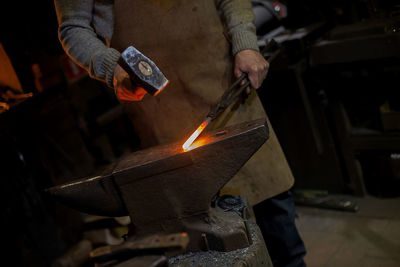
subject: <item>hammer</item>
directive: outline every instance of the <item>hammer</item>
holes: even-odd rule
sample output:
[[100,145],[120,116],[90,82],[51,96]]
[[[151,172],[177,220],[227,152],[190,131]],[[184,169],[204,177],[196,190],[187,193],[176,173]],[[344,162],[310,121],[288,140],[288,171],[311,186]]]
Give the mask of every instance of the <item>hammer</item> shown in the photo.
[[119,64],[128,74],[132,83],[145,89],[150,95],[155,96],[161,92],[167,85],[169,81],[155,64],[155,63],[145,56],[139,51],[135,48],[129,45],[122,53],[118,61]]

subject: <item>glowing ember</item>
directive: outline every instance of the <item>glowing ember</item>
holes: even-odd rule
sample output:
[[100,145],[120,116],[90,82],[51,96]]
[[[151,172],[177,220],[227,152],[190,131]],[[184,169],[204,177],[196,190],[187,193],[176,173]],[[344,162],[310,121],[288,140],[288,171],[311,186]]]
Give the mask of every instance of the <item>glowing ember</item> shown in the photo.
[[183,151],[188,151],[191,145],[201,133],[210,122],[212,120],[209,118],[207,118],[196,130],[183,145],[182,148],[185,150]]
[[184,152],[189,151],[202,146],[210,142],[210,139],[208,138],[201,138],[201,139],[196,141],[191,144],[187,150],[184,150],[186,151]]

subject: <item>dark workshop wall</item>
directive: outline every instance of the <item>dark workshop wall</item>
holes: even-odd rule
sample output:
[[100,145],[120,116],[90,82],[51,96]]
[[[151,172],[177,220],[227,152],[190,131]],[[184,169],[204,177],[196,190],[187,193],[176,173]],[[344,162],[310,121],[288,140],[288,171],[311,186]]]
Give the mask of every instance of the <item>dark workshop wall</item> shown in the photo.
[[400,70],[398,47],[399,43],[399,7],[395,1],[318,1],[308,0],[286,1],[288,8],[288,18],[282,21],[282,25],[293,32],[300,27],[322,23],[323,29],[304,38],[283,42],[284,52],[272,65],[267,79],[259,93],[297,180],[294,188],[326,190],[333,193],[346,193],[362,195],[369,194],[382,197],[390,197],[398,195],[400,182],[398,152],[399,154],[399,118],[399,94],[397,78]]
[[[65,57],[57,36],[57,20],[52,0],[42,1],[7,1],[3,3],[0,12],[0,41],[10,59],[25,92],[34,92],[33,97],[21,102],[13,102],[10,110],[0,115],[0,160],[1,200],[5,208],[2,214],[2,229],[5,234],[3,241],[7,246],[3,254],[7,266],[50,266],[54,259],[61,255],[70,247],[81,239],[82,215],[76,211],[57,203],[43,192],[48,187],[88,175],[97,168],[106,164],[126,152],[135,149],[137,144],[134,130],[125,116],[119,111],[117,102],[112,91],[101,83],[83,75],[76,81],[68,80],[64,70]],[[96,118],[116,107],[117,112],[114,119],[102,126],[96,124]],[[38,90],[32,70],[32,64],[38,64],[42,75],[40,82],[42,89]]]

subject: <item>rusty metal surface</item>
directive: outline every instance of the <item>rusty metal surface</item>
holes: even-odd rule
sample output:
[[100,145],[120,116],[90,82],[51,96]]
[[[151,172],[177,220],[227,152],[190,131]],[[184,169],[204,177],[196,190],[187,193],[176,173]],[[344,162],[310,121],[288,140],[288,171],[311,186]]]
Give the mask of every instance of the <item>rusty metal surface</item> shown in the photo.
[[76,180],[72,182],[62,185],[53,187],[45,190],[53,196],[60,202],[70,207],[85,213],[103,216],[113,216],[118,217],[128,215],[113,179],[112,174],[116,164],[113,164],[96,174],[90,177]]
[[[247,224],[249,229],[249,235],[251,239],[251,245],[245,248],[240,249],[228,252],[221,252],[213,250],[190,252],[170,257],[169,260],[164,256],[151,254],[122,259],[110,259],[104,262],[96,262],[97,266],[111,266],[118,267],[127,266],[131,267],[136,266],[145,266],[143,267],[156,266],[185,267],[189,266],[194,267],[200,267],[208,266],[223,267],[227,266],[238,267],[256,267],[267,266],[272,267],[272,264],[260,230],[254,221],[249,220]],[[151,238],[135,244],[138,244],[144,241],[145,246],[153,244],[154,238]],[[170,243],[167,239],[165,244]]]
[[[207,144],[188,152],[183,152],[179,143],[151,148],[133,153],[123,160],[110,166],[101,173],[87,178],[77,180],[70,183],[50,188],[47,191],[60,201],[79,210],[92,214],[110,216],[121,216],[129,214],[118,195],[116,184],[121,185],[133,183],[142,180],[148,180],[153,176],[165,176],[164,179],[179,180],[184,180],[183,184],[173,184],[173,187],[183,187],[190,191],[198,191],[198,186],[206,180],[213,184],[216,189],[210,194],[215,194],[226,181],[231,178],[234,174],[268,138],[268,130],[263,119],[230,127],[229,129],[213,131],[199,140],[207,140]],[[148,181],[144,181],[153,188],[158,187]],[[145,190],[142,188],[135,188],[132,192]],[[191,199],[193,195],[181,191]],[[146,195],[140,202],[145,199],[151,203]],[[201,180],[195,179],[201,176]]]
[[250,220],[248,224],[251,237],[253,243],[248,247],[228,252],[209,251],[191,252],[173,257],[169,259],[169,267],[186,267],[188,266],[195,267],[213,266],[214,267],[224,267],[228,266],[233,267],[273,267],[267,248],[266,247],[260,230],[254,222]]
[[[53,187],[47,191],[64,203],[87,213],[110,216],[129,214],[135,226],[135,238],[139,238],[156,233],[167,233],[188,232],[191,240],[189,246],[190,250],[204,249],[204,243],[201,238],[201,233],[206,233],[211,239],[215,238],[223,243],[220,249],[227,250],[243,247],[247,244],[246,231],[240,221],[240,217],[228,219],[217,212],[210,212],[210,204],[213,197],[241,168],[268,138],[269,134],[265,118],[206,133],[197,142],[200,147],[184,152],[181,147],[182,143],[178,143],[155,147],[133,153],[110,168],[103,174],[81,180],[64,185]],[[233,245],[229,245],[225,240],[229,240],[232,236],[226,236],[226,230],[215,227],[219,224],[228,225],[234,225],[235,234]]]

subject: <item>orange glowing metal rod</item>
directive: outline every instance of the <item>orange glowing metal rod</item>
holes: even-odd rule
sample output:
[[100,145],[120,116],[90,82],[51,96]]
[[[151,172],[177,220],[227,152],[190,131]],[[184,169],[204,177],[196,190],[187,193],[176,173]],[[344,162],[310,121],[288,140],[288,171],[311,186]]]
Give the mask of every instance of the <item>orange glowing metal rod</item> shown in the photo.
[[207,118],[196,130],[187,140],[183,145],[182,148],[185,150],[183,151],[188,151],[191,145],[207,126],[211,121],[211,118],[207,117]]

